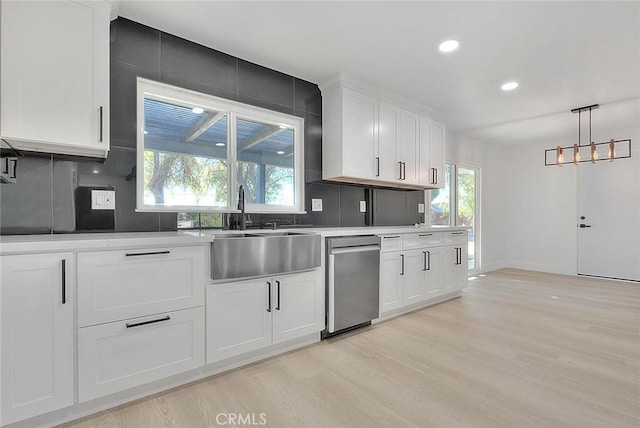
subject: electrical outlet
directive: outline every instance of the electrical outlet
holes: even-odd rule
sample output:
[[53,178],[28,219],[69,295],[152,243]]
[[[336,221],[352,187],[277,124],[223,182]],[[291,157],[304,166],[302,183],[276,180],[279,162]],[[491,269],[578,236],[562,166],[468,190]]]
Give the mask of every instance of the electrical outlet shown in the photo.
[[91,194],[92,210],[115,210],[115,191],[103,190],[92,190]]
[[361,213],[365,213],[367,209],[366,206],[366,201],[360,201],[360,211]]
[[423,203],[419,203],[418,206],[418,213],[424,213],[425,211],[425,204]]
[[323,199],[312,199],[312,211],[315,211],[319,212],[323,211],[322,200]]

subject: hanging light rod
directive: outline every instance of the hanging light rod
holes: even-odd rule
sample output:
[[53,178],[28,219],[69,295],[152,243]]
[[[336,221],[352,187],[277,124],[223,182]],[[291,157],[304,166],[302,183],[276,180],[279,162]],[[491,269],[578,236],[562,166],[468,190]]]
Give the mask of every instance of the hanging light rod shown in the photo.
[[599,109],[599,104],[595,104],[587,106],[571,109],[572,114],[573,113],[581,113],[585,111],[589,111]]
[[[604,161],[631,157],[631,140],[627,139],[619,140],[611,139],[605,142],[596,143],[592,140],[591,129],[591,111],[599,108],[599,104],[595,104],[571,109],[571,113],[578,113],[578,142],[572,145],[562,147],[558,145],[554,148],[545,150],[545,166],[560,166],[571,163],[577,165],[578,163]],[[581,113],[589,111],[589,140],[586,144],[582,144],[581,137]],[[606,146],[607,149],[606,154],[598,154],[598,146]],[[580,153],[582,148],[589,148],[585,152],[586,157]],[[569,158],[565,157],[565,151],[572,154]]]

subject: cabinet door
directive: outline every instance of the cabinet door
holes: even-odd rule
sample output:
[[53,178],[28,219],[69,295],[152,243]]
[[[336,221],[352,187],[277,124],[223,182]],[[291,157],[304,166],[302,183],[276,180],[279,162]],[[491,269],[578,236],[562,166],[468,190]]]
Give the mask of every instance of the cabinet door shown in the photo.
[[380,102],[379,107],[378,142],[378,165],[379,169],[377,179],[388,182],[401,181],[401,167],[398,157],[398,148],[400,137],[400,123],[401,109],[395,106]]
[[206,302],[207,363],[213,362],[241,354],[270,345],[272,341],[272,313],[275,308],[275,303],[272,298],[273,282],[270,278],[213,285],[207,286]]
[[78,329],[78,368],[79,402],[84,402],[203,366],[205,350],[204,307],[195,308],[87,327]]
[[389,252],[385,253],[381,253],[380,260],[380,312],[383,313],[387,311],[401,307],[403,302],[402,295],[402,260],[401,253],[397,252]]
[[426,267],[423,273],[423,293],[427,299],[438,296],[444,292],[443,281],[443,255],[442,248],[436,247],[431,248],[427,248],[423,250],[426,261]]
[[0,133],[3,138],[13,140],[20,149],[106,157],[108,149],[109,55],[109,5],[104,2],[42,1],[2,1],[1,21],[2,33]]
[[303,273],[278,276],[273,278],[272,296],[273,308],[273,343],[280,343],[295,338],[321,331],[324,327],[324,288],[318,278],[318,270]]
[[445,131],[444,124],[432,120],[431,127],[429,149],[429,171],[430,187],[435,188],[444,188],[445,184],[444,174],[445,164]]
[[402,163],[401,182],[405,184],[419,184],[419,115],[402,109],[401,116],[400,138],[398,148],[398,161]]
[[424,299],[423,288],[422,284],[423,278],[423,273],[426,268],[426,259],[422,250],[412,250],[404,253],[404,271],[402,295],[403,295],[403,304],[406,305],[418,302]]
[[430,150],[431,128],[431,121],[424,117],[420,117],[419,138],[419,181],[420,185],[428,187],[433,187],[435,179],[435,173],[430,168]]
[[464,245],[443,247],[443,269],[444,293],[459,291],[467,285],[468,272],[466,249]]
[[365,179],[375,179],[375,154],[377,142],[378,104],[376,99],[346,88],[343,88],[343,122],[342,149],[343,175]]
[[0,424],[6,424],[72,405],[74,397],[74,331],[73,318],[74,294],[73,253],[58,253],[44,255],[0,256],[1,283],[0,288],[0,323],[1,399]]

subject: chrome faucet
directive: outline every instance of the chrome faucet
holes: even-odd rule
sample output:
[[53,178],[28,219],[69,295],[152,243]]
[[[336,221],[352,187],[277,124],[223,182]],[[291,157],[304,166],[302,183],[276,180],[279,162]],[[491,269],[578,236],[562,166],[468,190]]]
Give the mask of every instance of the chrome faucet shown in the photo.
[[242,185],[239,186],[238,202],[237,209],[240,210],[240,220],[239,229],[242,230],[246,230],[245,207],[245,194],[244,189]]

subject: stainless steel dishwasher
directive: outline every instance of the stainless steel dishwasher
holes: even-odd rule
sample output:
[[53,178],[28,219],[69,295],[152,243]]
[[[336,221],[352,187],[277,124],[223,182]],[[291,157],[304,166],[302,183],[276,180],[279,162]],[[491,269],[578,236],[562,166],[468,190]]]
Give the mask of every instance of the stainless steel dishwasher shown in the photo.
[[349,236],[327,238],[326,243],[327,265],[327,299],[326,303],[327,313],[327,324],[322,336],[324,338],[370,324],[372,320],[379,316],[379,274],[380,252],[380,238],[373,235]]

